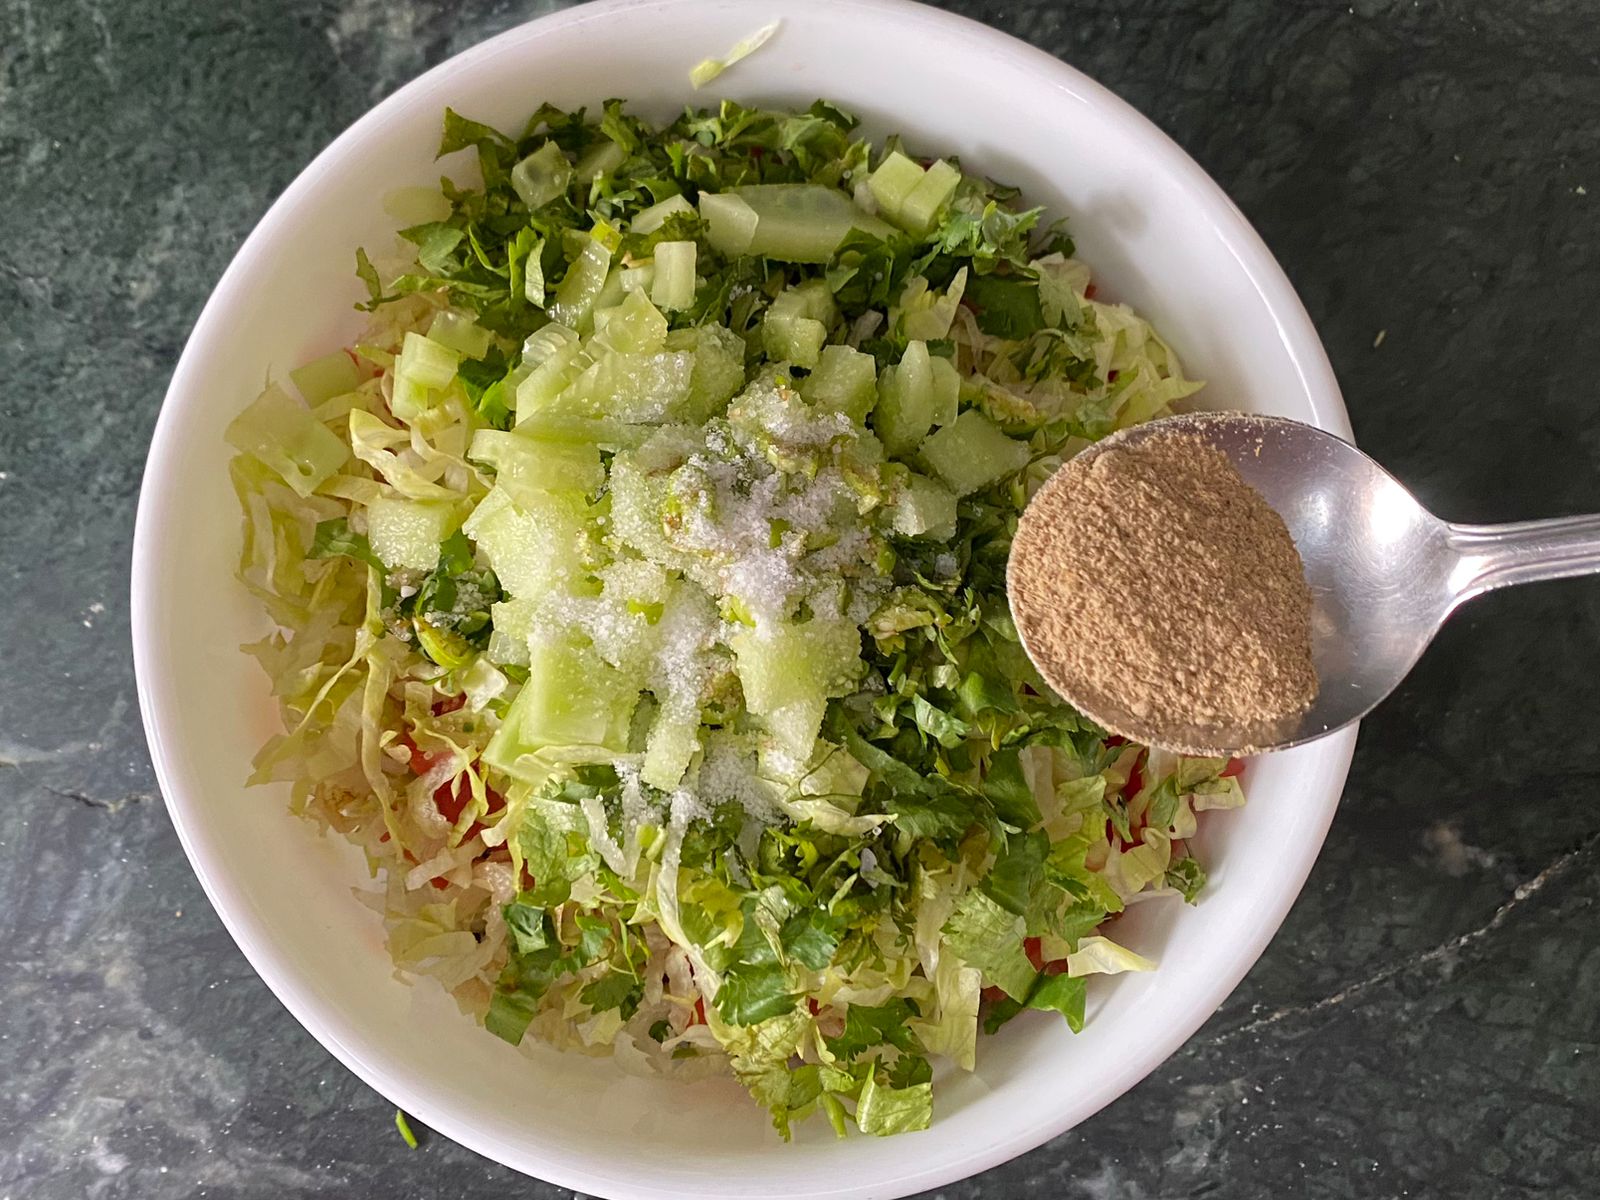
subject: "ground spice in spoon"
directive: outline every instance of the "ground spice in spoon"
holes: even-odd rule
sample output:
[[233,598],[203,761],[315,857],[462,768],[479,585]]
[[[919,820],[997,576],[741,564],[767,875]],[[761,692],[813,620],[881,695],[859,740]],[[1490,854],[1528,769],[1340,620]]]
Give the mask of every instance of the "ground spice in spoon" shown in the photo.
[[1012,612],[1033,659],[1050,686],[1104,723],[1107,714],[1128,713],[1148,730],[1199,725],[1234,729],[1277,721],[1307,709],[1318,689],[1311,651],[1311,596],[1298,553],[1282,519],[1241,476],[1226,456],[1193,433],[1172,431],[1090,449],[1063,466],[1038,492],[1021,518],[1011,553],[1008,582]]

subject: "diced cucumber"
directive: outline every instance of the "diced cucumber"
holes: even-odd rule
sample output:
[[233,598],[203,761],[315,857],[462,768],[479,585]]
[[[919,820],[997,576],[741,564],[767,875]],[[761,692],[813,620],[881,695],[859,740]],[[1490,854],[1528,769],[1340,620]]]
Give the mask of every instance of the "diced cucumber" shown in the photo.
[[877,399],[876,386],[877,370],[872,356],[848,346],[830,345],[823,347],[809,377],[800,383],[801,394],[810,404],[845,413],[857,424],[863,423]]
[[832,697],[847,694],[858,682],[865,668],[862,658],[862,635],[859,626],[849,619],[832,619],[814,618],[798,628],[806,643],[812,678],[825,695]]
[[483,357],[494,343],[494,335],[488,330],[481,328],[469,315],[448,308],[437,314],[429,327],[428,338],[446,346],[465,358],[474,359]]
[[392,497],[377,497],[367,506],[368,538],[374,554],[387,566],[430,570],[438,564],[441,543],[461,524],[459,508],[452,501],[418,501]]
[[342,350],[306,363],[290,372],[290,378],[307,405],[314,407],[334,397],[353,391],[361,381],[360,371],[352,357]]
[[947,538],[954,535],[957,512],[956,496],[942,484],[921,474],[912,473],[904,484],[892,510],[892,525],[896,532],[909,537]]
[[961,382],[959,373],[952,361],[942,356],[930,355],[931,380],[933,397],[932,420],[933,427],[942,427],[953,423],[957,417]]
[[691,307],[694,301],[696,278],[696,243],[692,241],[663,241],[656,245],[654,253],[655,276],[651,290],[651,299],[662,309],[674,311]]
[[254,456],[279,475],[298,495],[307,496],[343,466],[350,454],[345,442],[312,416],[307,408],[276,385],[269,386],[226,428],[225,439],[239,451]]
[[609,494],[611,502],[611,535],[625,545],[652,562],[671,567],[678,566],[683,556],[668,540],[663,528],[661,515],[667,492],[666,476],[651,474],[640,468],[631,453],[619,453],[613,459],[609,475]]
[[462,356],[450,347],[416,332],[406,332],[394,373],[394,390],[391,399],[391,409],[398,418],[410,421],[434,402],[438,390],[448,387],[454,379]]
[[397,418],[409,422],[416,420],[428,409],[434,398],[433,393],[417,384],[414,379],[396,375],[393,380],[390,401],[390,409]]
[[516,503],[537,503],[528,493],[569,491],[587,494],[597,491],[605,480],[597,446],[590,444],[549,441],[530,436],[524,431],[511,432],[483,429],[474,434],[467,457],[494,467],[497,484],[506,488]]
[[536,210],[565,193],[573,177],[573,166],[555,142],[546,141],[540,148],[516,164],[511,171],[511,185],[530,210]]
[[605,450],[619,450],[636,448],[658,432],[657,425],[631,424],[617,420],[579,416],[545,411],[533,413],[524,420],[519,418],[515,432],[546,441],[589,444]]
[[744,363],[747,347],[743,339],[723,325],[702,325],[670,332],[667,338],[667,349],[692,351],[694,360],[688,397],[678,416],[685,421],[702,422],[723,411],[729,400],[743,388],[745,381]]
[[503,588],[514,597],[537,597],[550,589],[561,587],[583,572],[588,518],[584,502],[568,493],[541,493],[514,503],[508,488],[495,487],[475,509],[462,528],[488,558]]
[[628,353],[652,354],[662,350],[668,329],[667,319],[642,291],[628,292],[618,306],[605,310],[603,327],[597,313],[594,344],[613,351]]
[[579,375],[591,365],[593,359],[574,340],[552,348],[548,357],[517,385],[515,397],[516,418],[519,426],[535,414],[559,409],[558,401]]
[[700,712],[696,709],[682,714],[658,713],[649,732],[644,760],[640,772],[640,779],[649,786],[665,791],[675,789],[681,781],[690,761],[699,748]]
[[610,269],[600,292],[593,305],[592,314],[596,314],[604,310],[612,309],[620,305],[626,297],[627,291],[623,285],[622,278],[626,268],[618,265]]
[[814,745],[828,697],[846,693],[862,672],[860,631],[851,621],[814,619],[804,624],[779,624],[760,629],[741,630],[730,639],[747,708],[762,719],[769,732],[795,757],[808,758]]
[[595,572],[602,586],[586,630],[598,653],[614,666],[642,678],[648,671],[655,655],[662,647],[662,624],[666,611],[679,605],[684,591],[660,565],[636,557],[621,557]]
[[707,239],[713,248],[724,255],[737,256],[750,253],[758,221],[758,215],[748,202],[736,194],[702,192],[699,203],[700,214],[707,224]]
[[581,339],[575,330],[555,322],[551,322],[542,326],[523,341],[521,364],[531,370],[541,365],[566,347],[576,347]]
[[969,409],[960,414],[954,422],[929,437],[922,445],[921,456],[925,463],[958,497],[966,495],[1019,470],[1031,460],[1031,452],[1026,442],[1009,437],[980,412]]
[[773,316],[809,318],[829,327],[838,320],[839,312],[832,293],[825,279],[814,279],[787,288],[776,297],[768,307],[767,315]]
[[742,630],[732,635],[731,642],[736,655],[737,669],[747,708],[758,715],[766,715],[788,705],[823,695],[812,675],[805,638],[795,635],[791,626],[779,625],[760,633],[755,630]]
[[762,722],[790,759],[802,762],[809,759],[815,747],[826,711],[826,699],[819,695],[810,695],[763,715]]
[[591,650],[535,637],[530,644],[529,677],[508,710],[499,728],[482,755],[484,761],[516,778],[538,777],[539,770],[522,760],[546,747],[588,747],[620,753],[626,752],[630,719],[639,694],[620,673]]
[[636,266],[623,267],[619,276],[622,289],[626,294],[641,291],[648,293],[653,284],[655,273],[654,262],[647,262]]
[[922,179],[905,199],[899,210],[900,224],[909,231],[920,235],[926,233],[933,227],[940,212],[952,197],[961,179],[960,171],[941,159],[930,166]]
[[383,211],[394,221],[397,228],[406,228],[417,225],[448,220],[452,211],[452,205],[437,186],[421,185],[394,189],[385,193],[382,200]]
[[817,184],[760,184],[736,188],[733,192],[753,210],[758,220],[746,252],[789,262],[827,263],[836,248],[852,229],[859,229],[882,239],[893,235],[893,228],[857,206],[849,195],[837,189]]
[[760,629],[743,629],[733,634],[730,643],[735,652],[737,670],[748,708],[760,716],[815,696],[840,695],[858,679],[862,668],[860,630],[850,621],[815,618],[805,623],[772,623]]
[[434,389],[446,387],[455,376],[461,356],[455,349],[415,332],[406,332],[401,353],[396,365],[396,374],[412,377],[421,387]]
[[681,194],[677,194],[641,210],[630,223],[631,231],[638,234],[649,234],[660,228],[668,219],[678,214],[694,212],[694,206]]
[[569,396],[576,412],[628,422],[656,422],[669,419],[688,399],[694,356],[688,352],[664,351],[656,354],[608,353],[572,383]]
[[546,282],[543,263],[546,240],[541,238],[534,243],[521,263],[521,270],[523,278],[522,292],[525,299],[534,306],[541,309],[545,307],[547,296]]
[[961,267],[944,293],[929,291],[925,277],[917,276],[909,282],[898,303],[901,314],[898,318],[901,331],[907,338],[929,341],[939,340],[948,336],[956,312],[965,289],[968,268]]
[[774,361],[787,361],[798,367],[809,369],[816,365],[827,336],[827,328],[821,321],[801,316],[784,316],[769,312],[762,322],[762,344],[767,357]]
[[622,147],[608,138],[604,138],[585,150],[574,166],[574,175],[578,183],[584,187],[585,192],[581,199],[586,205],[588,201],[588,188],[596,177],[607,175],[616,170],[626,159],[626,153]]
[[349,413],[356,408],[365,408],[368,398],[358,391],[352,391],[333,396],[312,408],[312,416],[319,422],[327,423],[337,421],[342,424],[346,422]]
[[896,220],[905,201],[923,179],[925,173],[922,167],[896,149],[890,153],[868,179],[868,188],[882,213]]
[[926,343],[912,340],[908,345],[899,365],[884,369],[879,385],[879,398],[873,413],[873,427],[887,454],[896,457],[910,454],[931,429],[934,412],[932,374]]
[[586,238],[578,255],[570,264],[566,275],[558,287],[549,311],[551,319],[580,331],[585,329],[594,306],[605,286],[610,272],[611,252],[598,240]]
[[537,602],[527,598],[500,601],[492,604],[490,610],[492,630],[486,653],[490,661],[497,664],[527,665],[529,661],[529,638],[532,632]]

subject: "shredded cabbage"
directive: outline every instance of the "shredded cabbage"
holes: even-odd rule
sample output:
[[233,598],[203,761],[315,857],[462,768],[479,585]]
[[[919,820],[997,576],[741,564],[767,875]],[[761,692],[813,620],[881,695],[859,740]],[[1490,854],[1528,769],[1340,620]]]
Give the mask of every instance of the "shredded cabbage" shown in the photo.
[[762,47],[777,31],[781,22],[774,21],[764,26],[748,37],[737,42],[722,59],[708,58],[697,64],[690,72],[690,83],[697,90],[721,75],[729,68]]

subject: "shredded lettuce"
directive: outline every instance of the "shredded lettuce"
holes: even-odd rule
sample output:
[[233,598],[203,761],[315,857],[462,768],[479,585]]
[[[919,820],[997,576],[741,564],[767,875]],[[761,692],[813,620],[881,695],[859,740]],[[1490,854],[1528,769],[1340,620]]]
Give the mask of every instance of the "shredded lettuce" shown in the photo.
[[404,1112],[396,1109],[394,1121],[397,1129],[408,1148],[414,1150],[419,1147],[419,1141],[412,1129]]
[[261,749],[253,780],[289,782],[295,808],[360,845],[383,889],[374,897],[398,968],[434,978],[505,1042],[532,1038],[676,1077],[731,1072],[769,1112],[780,1135],[810,1116],[879,1136],[929,1126],[935,1059],[974,1068],[980,1035],[1031,1009],[1083,1028],[1090,975],[1154,966],[1114,940],[1116,915],[1137,896],[1198,899],[1206,877],[1189,844],[1201,812],[1244,802],[1231,764],[1121,744],[1055,698],[1027,661],[1009,614],[1003,581],[1012,528],[1032,492],[1071,453],[1192,393],[1172,350],[1131,310],[1099,300],[1064,231],[960,164],[862,140],[852,116],[823,100],[800,112],[721,103],[655,127],[613,101],[590,113],[543,108],[512,135],[447,111],[440,155],[471,155],[483,184],[404,198],[398,253],[356,254],[371,324],[355,347],[305,364],[270,386],[229,426],[233,480],[246,520],[239,575],[280,628],[248,649],[273,679],[286,730]]
[[719,76],[732,66],[762,47],[777,31],[781,23],[775,21],[764,26],[748,37],[740,40],[721,59],[707,58],[696,65],[690,72],[690,81],[693,87],[698,90]]

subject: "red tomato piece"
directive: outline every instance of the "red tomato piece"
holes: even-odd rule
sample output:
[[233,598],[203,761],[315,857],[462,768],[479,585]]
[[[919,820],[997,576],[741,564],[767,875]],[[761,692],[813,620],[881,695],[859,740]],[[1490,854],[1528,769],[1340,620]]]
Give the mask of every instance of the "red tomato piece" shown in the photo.
[[1035,970],[1041,970],[1044,964],[1041,939],[1037,937],[1031,937],[1024,940],[1024,950],[1031,964]]
[[1134,762],[1130,770],[1127,783],[1122,791],[1124,795],[1130,797],[1137,795],[1144,785],[1142,770],[1143,755]]

